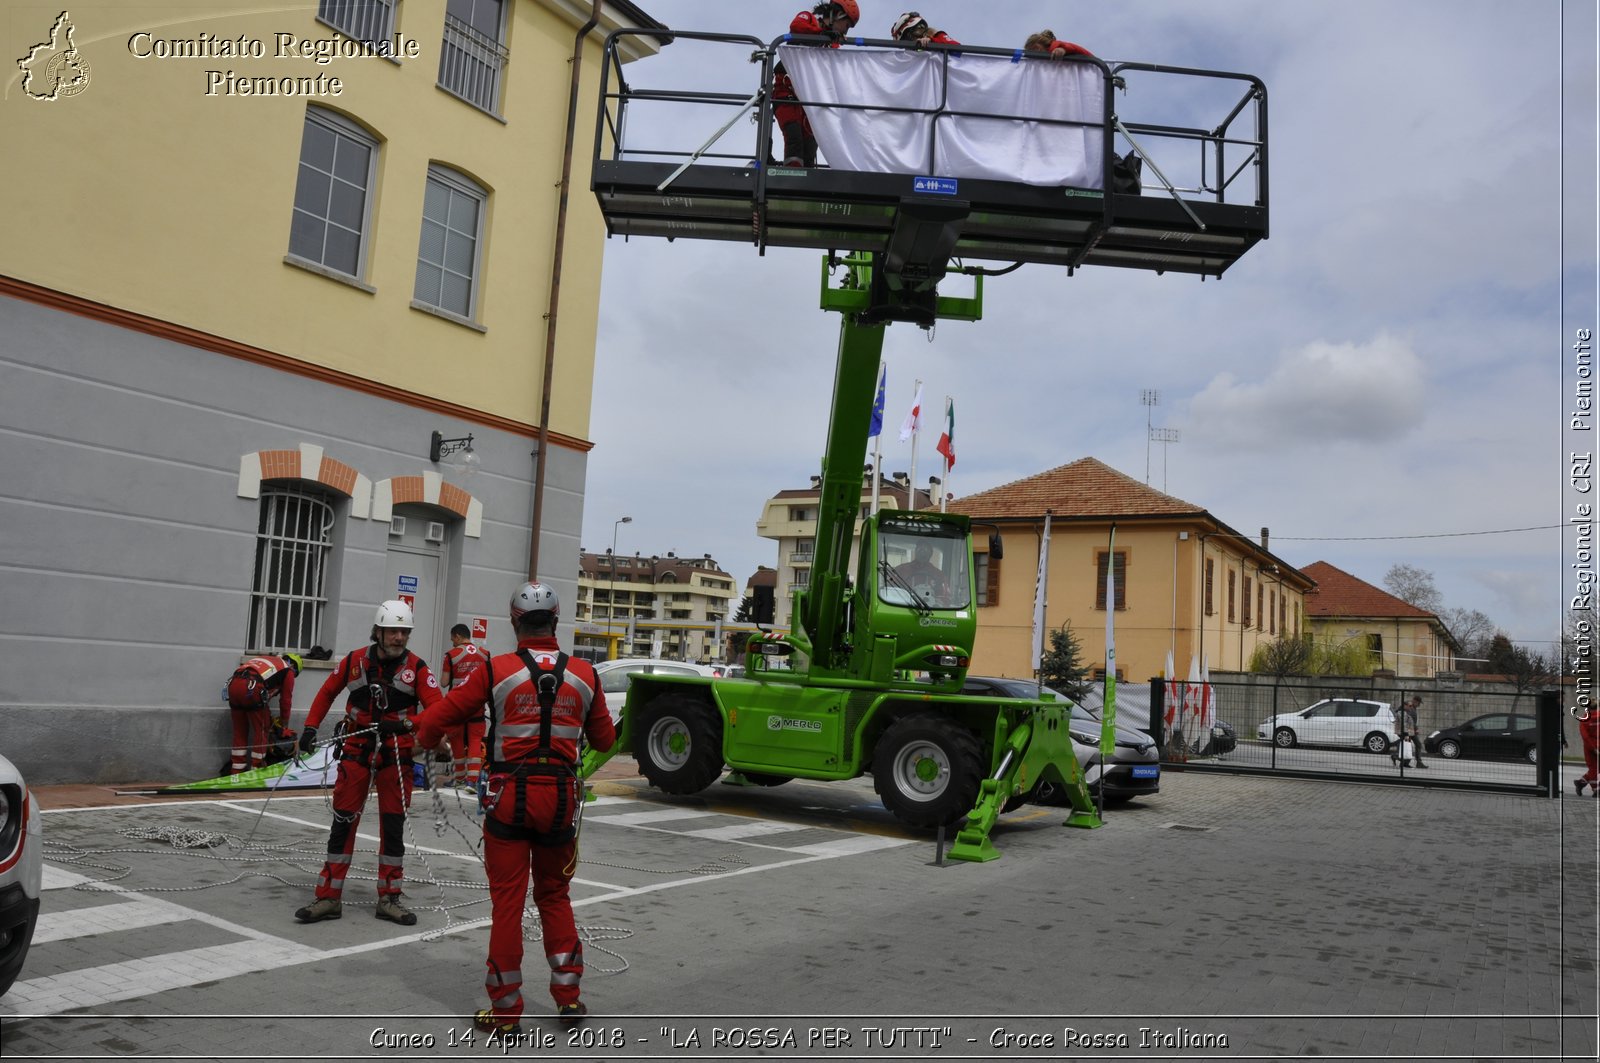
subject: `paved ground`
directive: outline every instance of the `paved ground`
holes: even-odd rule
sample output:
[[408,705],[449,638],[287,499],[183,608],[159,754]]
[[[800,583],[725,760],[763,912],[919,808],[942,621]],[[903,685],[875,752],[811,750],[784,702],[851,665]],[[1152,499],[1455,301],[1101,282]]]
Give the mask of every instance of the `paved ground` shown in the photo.
[[594,1059],[796,1058],[1073,1059],[1596,1059],[1597,802],[1351,784],[1171,773],[1159,796],[1110,811],[1102,830],[1061,829],[1059,812],[1029,807],[1002,820],[999,862],[936,866],[933,841],[902,831],[878,804],[868,782],[753,789],[717,785],[693,798],[667,798],[645,787],[625,758],[608,765],[585,821],[576,910],[588,938],[585,995],[597,1015],[572,1041],[546,1019],[536,983],[528,1040],[517,1046],[462,1044],[480,998],[487,909],[472,820],[452,796],[421,796],[412,816],[408,891],[422,921],[406,929],[371,918],[372,839],[365,833],[342,921],[299,927],[290,913],[309,898],[329,818],[321,795],[205,801],[118,799],[102,788],[46,789],[47,885],[43,920],[22,979],[0,1003],[0,1054],[9,1059],[461,1058],[489,1052]]

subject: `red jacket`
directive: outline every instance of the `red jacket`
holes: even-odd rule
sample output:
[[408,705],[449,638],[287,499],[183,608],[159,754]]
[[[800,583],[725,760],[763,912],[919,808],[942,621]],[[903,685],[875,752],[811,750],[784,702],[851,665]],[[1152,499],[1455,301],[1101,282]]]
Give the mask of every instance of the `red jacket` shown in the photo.
[[319,690],[308,712],[305,726],[315,728],[320,726],[341,690],[349,690],[347,712],[358,726],[369,726],[373,721],[369,705],[369,688],[373,681],[384,687],[390,712],[415,715],[418,702],[425,707],[436,704],[441,698],[437,679],[420,657],[409,651],[392,661],[378,658],[375,645],[352,651],[343,658]]
[[488,659],[487,654],[477,645],[470,642],[447,651],[442,671],[443,686],[445,690],[452,690],[458,685],[471,673],[483,665]]
[[[494,656],[487,667],[477,669],[433,706],[416,718],[416,739],[421,748],[434,748],[446,730],[476,717],[487,706],[486,757],[492,769],[532,757],[539,746],[541,711],[535,682],[518,652]],[[569,657],[563,683],[556,696],[550,731],[552,752],[576,764],[580,734],[599,750],[609,750],[617,737],[597,677],[588,661]],[[551,665],[560,649],[555,637],[521,639],[518,650],[527,650],[539,665]]]
[[245,672],[253,672],[259,676],[267,691],[267,702],[275,695],[279,697],[279,720],[286,721],[291,710],[296,673],[288,661],[283,657],[262,655],[250,658],[240,665],[235,675]]
[[927,39],[928,43],[949,45],[960,45],[959,41],[951,37],[944,30],[937,30]]
[[1079,54],[1092,57],[1093,53],[1079,45],[1074,43],[1057,39],[1050,44],[1049,51],[1053,53],[1058,51],[1073,54]]

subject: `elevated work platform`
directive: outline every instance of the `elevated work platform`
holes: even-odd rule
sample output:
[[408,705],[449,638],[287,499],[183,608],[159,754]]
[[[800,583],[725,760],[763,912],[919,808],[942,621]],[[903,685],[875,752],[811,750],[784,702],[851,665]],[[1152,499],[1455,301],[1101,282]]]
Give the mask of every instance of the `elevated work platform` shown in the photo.
[[[730,91],[658,90],[627,84],[615,59],[617,37],[610,39],[591,184],[612,235],[721,240],[771,247],[883,252],[889,248],[904,210],[914,204],[946,214],[951,256],[969,264],[1038,263],[1071,267],[1096,265],[1219,276],[1268,233],[1266,89],[1248,75],[1083,60],[1075,64],[991,48],[910,52],[891,41],[856,41],[837,49],[804,49],[715,34],[677,34],[678,43],[751,49],[761,75]],[[822,148],[822,163],[812,169],[774,165],[771,86],[774,65],[785,56]],[[857,63],[847,83],[858,89],[869,63],[896,65],[885,80],[901,89],[908,63],[922,63],[927,100],[828,101],[828,64]],[[1058,78],[1070,73],[1076,80],[1080,113],[1047,117],[1018,113],[1004,93],[1007,78]],[[1162,118],[1169,107],[1180,118],[1210,103],[1218,123],[1207,128],[1119,116],[1111,105],[1124,84]],[[1054,159],[1062,142],[1083,158],[1067,185],[997,179],[995,173],[1023,172],[1042,155]],[[1113,153],[1143,159],[1143,186],[1139,194],[1101,191],[1113,183]],[[889,152],[862,152],[879,171],[831,165],[877,134],[893,142]],[[985,160],[970,141],[992,133],[997,157],[1009,148],[1029,158]],[[983,91],[1002,97],[991,108]]]

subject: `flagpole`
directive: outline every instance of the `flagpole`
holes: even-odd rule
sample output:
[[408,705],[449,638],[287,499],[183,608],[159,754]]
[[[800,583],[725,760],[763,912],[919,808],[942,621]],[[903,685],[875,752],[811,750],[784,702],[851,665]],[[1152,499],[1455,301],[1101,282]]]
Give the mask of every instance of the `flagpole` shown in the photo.
[[[920,411],[918,410],[912,425],[911,439],[912,451],[911,455],[909,489],[906,507],[909,511],[918,509],[915,498],[917,487],[916,466],[917,446],[920,429]],[[914,400],[914,408],[920,404],[920,395],[923,382],[919,379],[915,383]]]

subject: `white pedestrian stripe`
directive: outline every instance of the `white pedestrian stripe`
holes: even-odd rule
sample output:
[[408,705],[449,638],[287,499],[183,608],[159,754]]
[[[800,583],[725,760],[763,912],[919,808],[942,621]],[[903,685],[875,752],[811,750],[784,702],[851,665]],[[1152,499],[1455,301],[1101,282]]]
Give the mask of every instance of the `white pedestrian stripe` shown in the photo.
[[53,1014],[69,1010],[149,996],[163,991],[300,964],[323,957],[300,944],[281,940],[245,940],[71,971],[14,983],[0,1007],[0,1014]]
[[766,820],[750,819],[733,825],[680,832],[686,836],[711,840],[736,840],[755,837],[767,837],[811,829],[805,825],[773,822]]
[[847,856],[884,849],[913,844],[912,840],[900,838],[874,835],[846,835],[833,840],[795,847],[791,851],[821,856]]
[[151,900],[117,901],[72,911],[40,914],[33,939],[34,944],[166,924],[191,919],[193,913],[172,904]]
[[585,823],[604,823],[625,826],[638,826],[651,825],[678,820],[684,820],[714,816],[720,814],[715,812],[683,809],[666,809],[616,815],[595,815],[587,812],[584,817]]

